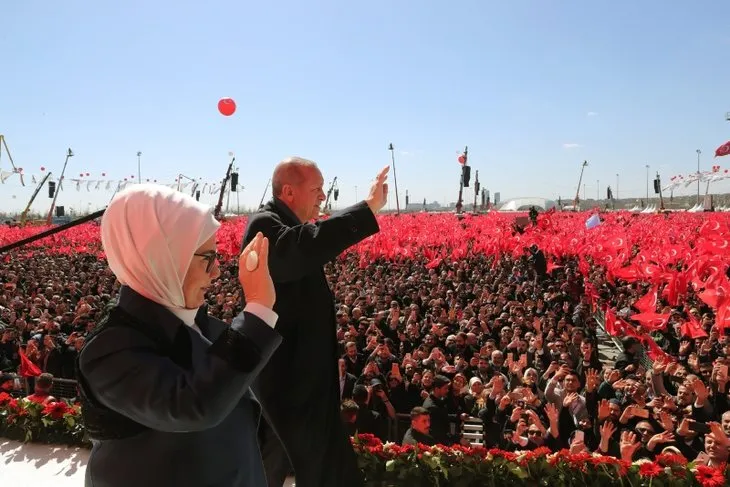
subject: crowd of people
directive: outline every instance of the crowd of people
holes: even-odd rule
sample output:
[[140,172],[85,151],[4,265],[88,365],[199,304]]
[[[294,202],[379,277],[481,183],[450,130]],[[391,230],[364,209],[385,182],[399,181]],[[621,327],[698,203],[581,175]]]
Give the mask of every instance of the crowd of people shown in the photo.
[[[484,445],[512,451],[545,448],[600,453],[635,461],[669,452],[711,467],[727,462],[730,445],[730,408],[728,390],[730,341],[714,323],[713,310],[688,288],[683,306],[663,309],[671,318],[651,335],[666,355],[658,361],[645,360],[641,342],[632,336],[621,339],[622,350],[613,364],[603,363],[598,356],[597,334],[601,309],[607,305],[629,318],[633,303],[647,291],[641,283],[609,282],[598,263],[585,276],[574,257],[565,257],[548,273],[540,250],[527,251],[520,257],[502,256],[498,259],[475,253],[431,266],[423,255],[392,262],[380,258],[363,267],[356,252],[346,254],[324,268],[335,298],[339,348],[341,416],[350,432],[369,433],[400,443],[446,444],[465,443],[460,424],[468,418],[481,418]],[[42,373],[73,380],[76,358],[87,333],[94,329],[117,296],[119,286],[104,261],[86,253],[62,255],[38,252],[29,257],[16,250],[0,266],[0,369],[5,373],[19,372],[22,352]],[[221,275],[206,295],[209,313],[229,323],[242,309],[242,297],[236,277],[236,260],[222,262]],[[703,337],[688,339],[680,325],[691,318],[701,324]],[[390,425],[406,414],[411,428],[399,430],[396,438]],[[8,381],[3,387],[12,389],[17,382]],[[589,282],[595,294],[585,292]]]

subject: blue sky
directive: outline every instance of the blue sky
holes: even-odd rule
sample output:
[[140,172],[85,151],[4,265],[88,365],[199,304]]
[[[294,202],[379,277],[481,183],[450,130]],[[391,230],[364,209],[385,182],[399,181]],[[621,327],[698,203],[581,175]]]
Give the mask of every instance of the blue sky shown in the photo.
[[[162,0],[113,2],[28,0],[3,4],[1,38],[0,133],[4,133],[17,166],[39,175],[41,165],[59,175],[67,147],[75,151],[66,178],[85,172],[121,179],[137,173],[136,151],[142,151],[142,177],[171,181],[180,173],[219,181],[227,167],[229,150],[235,152],[245,190],[240,193],[241,206],[257,205],[275,162],[290,154],[318,160],[327,181],[339,176],[342,206],[362,197],[378,169],[391,161],[387,143],[394,143],[401,203],[407,188],[413,200],[455,200],[458,189],[457,151],[469,145],[471,163],[484,187],[505,197],[526,196],[573,197],[582,160],[589,160],[585,178],[587,195],[595,197],[598,179],[602,196],[620,173],[620,197],[644,195],[647,163],[665,178],[696,170],[696,149],[702,149],[702,167],[711,167],[715,148],[730,139],[730,123],[723,120],[730,109],[730,30],[730,2],[719,0],[700,2],[621,1],[605,2],[527,0],[510,2],[472,1],[449,2],[423,1],[195,2]],[[68,184],[57,203],[72,207],[105,205],[112,192],[76,190]],[[13,178],[0,188],[0,209],[23,207],[32,191]],[[229,118],[217,114],[216,101],[225,95],[235,99],[239,110]],[[45,190],[33,208],[41,210],[50,204]],[[730,180],[716,185],[715,191],[730,191]],[[0,168],[10,167],[3,153]]]

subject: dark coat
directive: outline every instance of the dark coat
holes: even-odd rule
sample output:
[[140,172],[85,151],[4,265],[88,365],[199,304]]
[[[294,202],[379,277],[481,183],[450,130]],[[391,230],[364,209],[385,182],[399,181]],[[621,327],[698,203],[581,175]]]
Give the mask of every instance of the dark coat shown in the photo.
[[[358,378],[353,375],[346,372],[345,378],[344,385],[340,399],[341,400],[348,399],[352,399],[354,387]],[[340,379],[338,375],[338,385]]]
[[116,326],[102,331],[87,342],[81,353],[79,363],[80,373],[94,397],[105,406],[149,428],[140,434],[127,439],[94,441],[86,473],[86,487],[202,487],[267,487],[257,440],[260,407],[249,386],[282,340],[278,333],[255,315],[245,312],[235,318],[230,330],[226,324],[207,315],[203,308],[195,318],[205,338],[162,306],[143,297],[125,286],[120,293],[119,306],[138,321],[157,327],[173,341],[188,333],[192,359],[190,368],[186,370],[158,353],[159,349],[151,339],[129,327]]
[[297,487],[356,487],[362,483],[355,456],[340,418],[339,405],[338,353],[336,335],[335,303],[322,266],[333,260],[346,249],[378,231],[379,227],[373,214],[364,201],[314,224],[302,224],[284,203],[275,198],[264,207],[263,211],[251,217],[244,235],[244,247],[259,231],[269,238],[269,265],[277,296],[274,309],[279,315],[277,330],[283,337],[283,342],[256,381],[255,389],[264,409],[264,414],[282,442],[294,467]]

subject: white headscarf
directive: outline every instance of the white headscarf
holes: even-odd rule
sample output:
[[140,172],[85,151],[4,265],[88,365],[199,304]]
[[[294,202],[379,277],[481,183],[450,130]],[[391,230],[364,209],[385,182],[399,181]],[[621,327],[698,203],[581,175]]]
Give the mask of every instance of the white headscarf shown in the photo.
[[213,216],[211,208],[198,202],[190,196],[163,186],[151,184],[137,184],[119,192],[105,211],[101,224],[102,243],[110,268],[120,282],[143,296],[172,310],[185,308],[183,282],[196,250],[215,234],[220,224]]

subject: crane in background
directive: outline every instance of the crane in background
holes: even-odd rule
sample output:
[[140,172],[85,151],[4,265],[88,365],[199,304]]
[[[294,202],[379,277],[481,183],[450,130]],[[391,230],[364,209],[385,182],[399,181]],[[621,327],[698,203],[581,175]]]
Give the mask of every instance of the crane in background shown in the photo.
[[334,178],[328,190],[325,203],[322,212],[324,214],[331,214],[331,205],[330,198],[334,195],[334,201],[337,201],[339,194],[339,189],[337,186],[337,177]]
[[20,219],[20,224],[22,227],[25,223],[27,216],[34,201],[40,191],[46,182],[52,174],[51,171],[45,175],[36,188],[31,197],[26,207],[22,213]]

